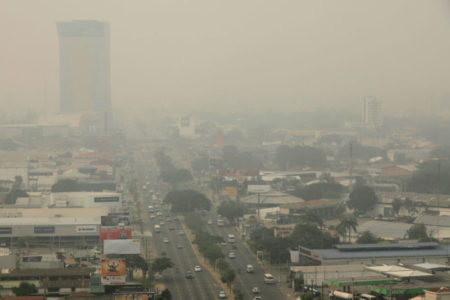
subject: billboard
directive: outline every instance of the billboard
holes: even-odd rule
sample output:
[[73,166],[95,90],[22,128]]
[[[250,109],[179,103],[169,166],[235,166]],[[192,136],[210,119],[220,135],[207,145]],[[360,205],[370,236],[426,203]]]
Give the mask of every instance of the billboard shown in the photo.
[[132,234],[131,227],[117,228],[119,227],[101,227],[100,230],[100,241],[109,240],[126,239],[130,239],[132,238]]
[[113,294],[113,300],[152,300],[156,299],[155,294],[154,292],[125,292],[121,293],[117,293]]
[[123,224],[124,226],[128,226],[130,225],[130,221],[129,214],[125,213],[109,213],[108,216],[102,216],[101,218],[101,222],[102,226],[118,226],[119,224]]
[[93,233],[97,232],[97,227],[94,225],[86,225],[82,226],[76,226],[76,232],[79,233]]
[[101,284],[106,285],[125,284],[126,280],[126,263],[125,259],[102,259],[101,266]]
[[251,193],[266,193],[270,191],[271,190],[271,186],[269,185],[248,185],[248,192]]
[[105,255],[110,254],[140,254],[141,252],[140,245],[140,240],[136,239],[119,239],[117,240],[104,240],[103,245],[103,252]]
[[224,189],[225,194],[231,196],[237,196],[237,188],[233,186],[226,186]]

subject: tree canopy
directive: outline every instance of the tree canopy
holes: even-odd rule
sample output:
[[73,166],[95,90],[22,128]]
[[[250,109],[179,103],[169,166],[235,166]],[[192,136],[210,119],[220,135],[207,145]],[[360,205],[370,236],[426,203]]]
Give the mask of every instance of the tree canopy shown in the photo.
[[189,170],[185,169],[172,168],[169,168],[161,170],[160,176],[162,180],[174,186],[181,182],[184,182],[192,180],[193,178]]
[[424,242],[433,241],[434,239],[428,235],[426,227],[424,224],[413,224],[407,231],[407,235],[408,239],[412,239],[419,240],[419,242]]
[[340,221],[340,222],[337,226],[337,230],[341,236],[345,237],[347,233],[348,237],[348,243],[352,242],[351,241],[351,232],[352,230],[356,232],[358,224],[356,219],[353,215],[347,214],[341,216]]
[[174,212],[178,212],[184,214],[191,212],[197,209],[199,210],[203,209],[209,211],[211,206],[211,201],[203,194],[194,190],[188,189],[190,190],[173,190],[167,194],[163,202],[171,205],[171,210]]
[[368,231],[364,231],[357,240],[356,242],[359,244],[373,244],[378,242],[378,239],[372,232]]
[[308,185],[301,187],[297,187],[292,193],[293,195],[301,198],[307,201],[309,200],[313,200],[325,198],[339,198],[343,191],[343,187],[340,183],[324,182],[319,182],[321,183],[316,183]]
[[174,265],[170,258],[166,257],[159,257],[161,258],[156,258],[151,264],[151,268],[152,272],[158,273],[162,273],[165,269],[172,268]]
[[17,296],[27,296],[32,295],[38,293],[38,289],[37,288],[34,284],[27,282],[21,282],[19,286],[20,287],[13,287],[12,289],[13,293]]
[[322,167],[326,165],[326,155],[321,149],[308,146],[297,146],[291,147],[287,145],[282,145],[277,148],[275,160],[279,167],[283,169],[288,169],[294,167]]
[[291,241],[294,246],[298,246],[298,245],[312,249],[323,249],[330,248],[339,242],[338,238],[332,236],[327,232],[323,232],[315,225],[311,223],[306,224],[297,224],[294,229],[294,230],[290,236]]
[[245,210],[245,208],[241,202],[237,201],[236,201],[229,200],[221,202],[221,203],[217,209],[217,213],[227,218],[230,222],[234,224],[237,219],[238,218],[242,216]]
[[349,200],[347,203],[350,208],[354,208],[359,212],[365,212],[369,210],[374,207],[378,200],[377,196],[372,188],[362,185],[364,186],[355,186],[354,190],[350,193]]

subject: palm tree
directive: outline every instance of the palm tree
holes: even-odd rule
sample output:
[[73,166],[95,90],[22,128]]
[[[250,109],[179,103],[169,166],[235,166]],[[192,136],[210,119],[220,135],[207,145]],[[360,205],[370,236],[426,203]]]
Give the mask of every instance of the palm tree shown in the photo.
[[344,215],[340,218],[340,222],[337,226],[337,230],[340,234],[344,233],[343,234],[347,233],[348,235],[348,243],[351,243],[351,232],[352,230],[356,232],[356,228],[358,225],[356,218],[352,215]]

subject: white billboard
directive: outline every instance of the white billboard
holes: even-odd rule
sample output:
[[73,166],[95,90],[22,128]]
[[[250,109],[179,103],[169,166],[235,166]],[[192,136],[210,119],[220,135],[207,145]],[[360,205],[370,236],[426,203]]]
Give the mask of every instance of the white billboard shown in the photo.
[[104,251],[103,251],[105,255],[110,254],[140,254],[141,252],[140,245],[140,240],[138,239],[117,239],[115,240],[104,240],[103,243],[104,248],[103,246]]
[[271,190],[271,186],[269,185],[248,185],[248,192],[253,193],[266,193],[270,191]]

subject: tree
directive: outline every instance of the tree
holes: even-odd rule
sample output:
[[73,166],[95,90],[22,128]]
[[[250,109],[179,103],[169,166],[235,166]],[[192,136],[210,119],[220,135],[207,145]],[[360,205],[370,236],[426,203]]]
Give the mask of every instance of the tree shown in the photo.
[[170,258],[166,257],[162,257],[160,258],[156,258],[151,264],[151,268],[152,272],[157,273],[162,273],[165,269],[172,268],[174,265]]
[[51,190],[53,193],[62,192],[69,192],[78,191],[78,184],[77,180],[68,178],[64,179],[61,179],[56,182],[52,187]]
[[39,291],[38,290],[36,286],[34,284],[26,282],[21,282],[19,286],[20,287],[13,287],[12,289],[13,293],[17,296],[27,296],[35,294]]
[[234,270],[232,269],[226,269],[226,270],[222,272],[221,277],[222,282],[226,283],[228,286],[232,286],[231,285],[234,280],[236,276],[236,274]]
[[164,200],[164,203],[171,205],[172,212],[177,212],[185,214],[189,212],[193,211],[197,209],[199,210],[203,209],[209,211],[211,206],[211,202],[205,195],[194,190],[173,190],[167,194]]
[[237,201],[236,201],[229,200],[221,202],[221,203],[217,209],[217,213],[225,217],[233,224],[234,224],[237,219],[242,216],[243,216],[245,208],[244,207],[242,203]]
[[354,208],[359,212],[365,212],[373,207],[377,202],[378,198],[373,189],[367,186],[356,186],[352,192],[350,193],[349,200],[347,203],[350,208]]
[[189,181],[193,179],[193,178],[189,170],[185,169],[171,168],[161,170],[160,176],[162,180],[172,185],[173,186],[177,186],[178,183]]
[[167,288],[162,291],[160,296],[159,296],[158,300],[171,300],[172,298],[171,292],[170,292]]
[[394,212],[395,212],[396,215],[398,215],[401,207],[402,206],[402,202],[401,199],[397,198],[395,198],[392,203],[392,207]]
[[290,147],[286,145],[279,146],[277,149],[275,160],[279,167],[283,169],[288,169],[294,167],[324,167],[326,164],[326,155],[321,149],[308,146],[298,146]]
[[328,233],[324,233],[315,225],[310,223],[306,224],[305,223],[301,223],[296,225],[292,233],[289,237],[292,245],[297,246],[299,245],[308,248],[312,249],[331,248],[333,245],[338,243],[338,239],[334,238]]
[[302,217],[302,223],[309,224],[315,224],[321,228],[322,228],[324,223],[322,218],[316,213],[313,211],[309,209],[307,209]]
[[378,239],[372,232],[368,231],[364,231],[358,239],[357,238],[357,243],[360,244],[373,244],[378,242]]
[[356,232],[357,228],[356,230],[358,224],[356,218],[352,215],[344,215],[340,218],[340,223],[337,225],[337,229],[340,233],[344,232],[348,234],[348,243],[351,243],[351,232],[352,230]]
[[420,242],[424,242],[434,240],[428,235],[426,227],[424,224],[413,224],[407,231],[407,235],[408,239],[420,240],[418,241]]
[[131,254],[133,255],[120,255],[118,256],[126,259],[127,268],[129,268],[133,270],[140,269],[142,272],[143,277],[145,280],[148,270],[149,270],[149,266],[146,260],[140,255],[136,254]]

